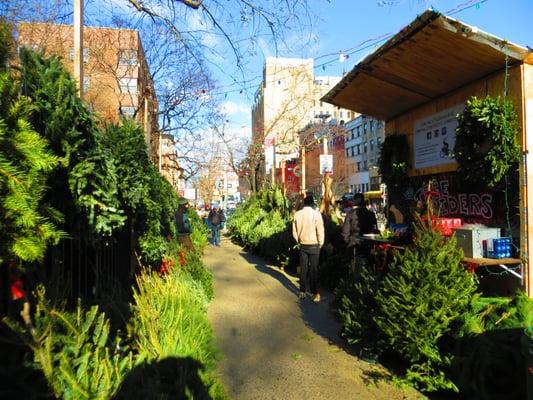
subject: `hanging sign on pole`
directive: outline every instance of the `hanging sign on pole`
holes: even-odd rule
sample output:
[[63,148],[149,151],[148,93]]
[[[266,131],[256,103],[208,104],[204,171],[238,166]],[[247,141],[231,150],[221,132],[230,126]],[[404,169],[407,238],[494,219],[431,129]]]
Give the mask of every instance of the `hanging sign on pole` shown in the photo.
[[323,175],[327,173],[332,173],[333,171],[333,155],[331,154],[321,154],[320,157],[320,174]]

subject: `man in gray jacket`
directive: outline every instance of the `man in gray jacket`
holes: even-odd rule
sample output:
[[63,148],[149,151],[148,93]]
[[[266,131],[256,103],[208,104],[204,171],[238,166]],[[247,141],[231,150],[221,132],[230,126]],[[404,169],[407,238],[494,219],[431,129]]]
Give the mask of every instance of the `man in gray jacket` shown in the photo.
[[323,220],[321,214],[313,208],[314,204],[314,199],[312,195],[307,195],[304,200],[304,207],[295,213],[292,226],[292,233],[294,238],[299,245],[300,249],[300,291],[299,295],[300,299],[304,299],[307,291],[309,290],[313,296],[313,302],[320,302],[320,295],[318,291],[318,268],[320,249],[324,243],[324,229]]

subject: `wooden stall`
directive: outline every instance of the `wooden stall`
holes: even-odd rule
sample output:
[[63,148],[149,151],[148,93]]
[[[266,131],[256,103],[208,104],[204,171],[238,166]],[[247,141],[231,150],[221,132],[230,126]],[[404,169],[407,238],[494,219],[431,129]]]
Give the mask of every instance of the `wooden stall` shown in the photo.
[[[425,177],[433,177],[445,195],[443,204],[451,214],[464,214],[475,222],[498,222],[513,219],[517,230],[512,232],[519,244],[519,253],[515,256],[523,261],[521,285],[533,297],[533,275],[530,271],[533,261],[533,214],[526,211],[533,208],[533,168],[527,168],[532,165],[533,145],[533,54],[530,50],[484,32],[479,29],[429,9],[358,64],[321,100],[386,121],[385,134],[399,133],[407,136],[411,151],[409,176],[410,188],[401,195],[414,197]],[[451,156],[447,157],[453,147],[457,114],[463,111],[465,102],[473,96],[483,98],[487,96],[508,98],[512,101],[518,114],[520,143],[522,156],[511,193],[503,198],[501,192],[471,193],[458,191],[453,184],[457,164]],[[432,146],[423,143],[426,139],[434,142]]]

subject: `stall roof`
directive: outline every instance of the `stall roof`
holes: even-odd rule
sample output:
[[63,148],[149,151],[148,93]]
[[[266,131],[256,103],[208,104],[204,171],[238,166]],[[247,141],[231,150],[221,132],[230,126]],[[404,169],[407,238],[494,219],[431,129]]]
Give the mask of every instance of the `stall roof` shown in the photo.
[[490,74],[504,69],[507,61],[508,66],[519,63],[533,64],[533,53],[530,49],[519,46],[481,31],[477,28],[466,24],[432,10],[427,10],[410,24],[359,63],[332,89],[321,99],[334,105],[387,121],[409,110]]

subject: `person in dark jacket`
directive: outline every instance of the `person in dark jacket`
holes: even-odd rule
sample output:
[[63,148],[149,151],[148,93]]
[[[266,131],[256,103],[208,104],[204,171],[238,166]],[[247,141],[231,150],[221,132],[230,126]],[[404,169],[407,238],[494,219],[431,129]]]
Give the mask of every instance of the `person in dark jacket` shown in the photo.
[[192,231],[192,228],[188,213],[189,205],[188,201],[182,197],[179,201],[178,209],[175,214],[174,219],[176,231],[176,236],[179,242],[183,244],[186,249],[193,252],[194,247],[190,238],[190,235]]
[[212,244],[216,246],[220,246],[220,230],[223,228],[226,218],[222,209],[217,205],[219,204],[214,204],[208,216],[208,220],[210,224],[211,228],[212,236]]
[[364,205],[364,195],[358,192],[354,197],[353,202],[354,206],[352,208],[347,214],[343,224],[342,233],[343,238],[349,249],[352,249],[354,256],[359,248],[361,247],[361,241],[360,237],[365,234],[378,232],[377,227],[377,222],[375,214]]

